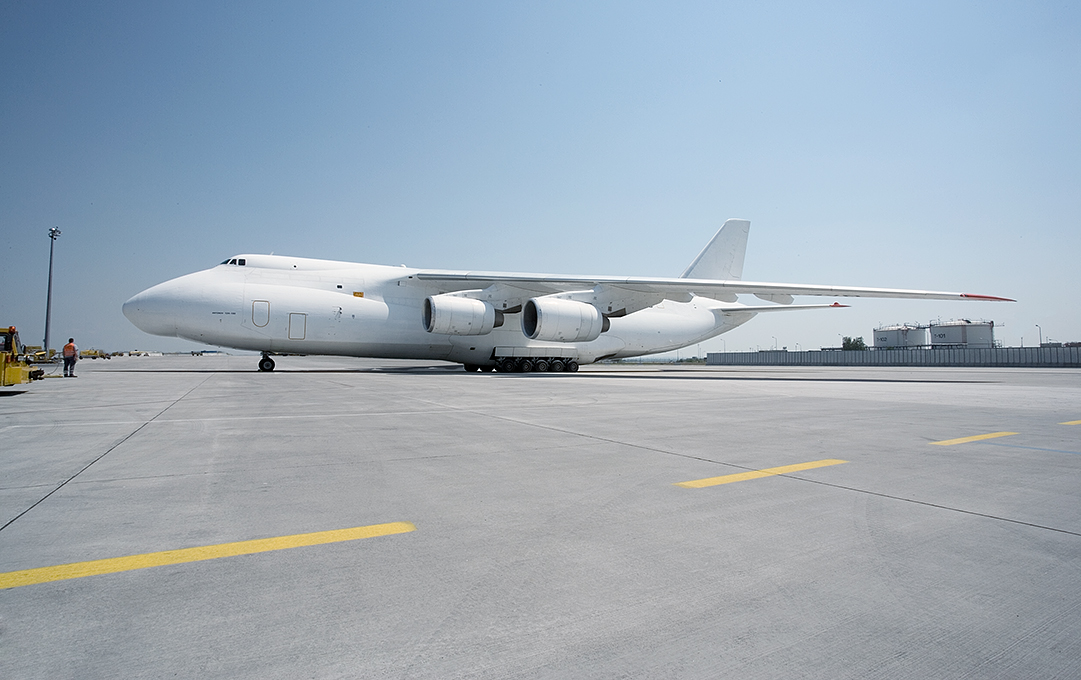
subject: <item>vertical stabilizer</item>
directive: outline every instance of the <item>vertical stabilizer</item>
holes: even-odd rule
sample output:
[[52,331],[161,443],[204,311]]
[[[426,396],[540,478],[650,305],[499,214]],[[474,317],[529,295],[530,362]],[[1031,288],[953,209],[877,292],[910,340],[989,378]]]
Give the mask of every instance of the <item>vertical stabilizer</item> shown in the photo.
[[741,280],[750,222],[742,219],[728,219],[695,260],[689,265],[680,278],[710,279],[719,280]]

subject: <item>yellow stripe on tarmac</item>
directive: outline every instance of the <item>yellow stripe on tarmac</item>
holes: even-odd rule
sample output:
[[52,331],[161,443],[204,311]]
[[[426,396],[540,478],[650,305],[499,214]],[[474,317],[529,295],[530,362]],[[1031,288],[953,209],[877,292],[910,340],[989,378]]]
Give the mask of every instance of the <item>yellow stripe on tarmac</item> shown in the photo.
[[340,542],[410,532],[415,530],[415,526],[408,522],[389,523],[336,530],[245,541],[112,558],[10,572],[0,574],[0,589],[17,587],[55,581],[162,566],[300,547]]
[[701,488],[742,481],[796,472],[816,468],[846,463],[848,461],[836,459],[826,459],[817,461],[805,463],[721,476],[685,482],[674,484],[686,488]]
[[1060,423],[1062,425],[1081,425],[1081,420],[1074,420],[1076,421],[1071,421]]
[[934,445],[947,446],[972,442],[1008,436],[1019,434],[1015,432],[996,432],[987,434],[959,438],[934,442],[930,443]]

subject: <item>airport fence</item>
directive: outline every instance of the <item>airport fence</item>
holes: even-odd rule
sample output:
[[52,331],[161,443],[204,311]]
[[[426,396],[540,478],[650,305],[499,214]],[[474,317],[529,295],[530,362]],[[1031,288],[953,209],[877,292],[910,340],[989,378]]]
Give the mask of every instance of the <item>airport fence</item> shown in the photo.
[[1081,367],[1081,347],[981,348],[955,348],[869,350],[861,351],[825,350],[799,351],[771,350],[752,352],[730,352],[708,353],[706,364],[711,365],[813,366],[914,366],[969,367]]

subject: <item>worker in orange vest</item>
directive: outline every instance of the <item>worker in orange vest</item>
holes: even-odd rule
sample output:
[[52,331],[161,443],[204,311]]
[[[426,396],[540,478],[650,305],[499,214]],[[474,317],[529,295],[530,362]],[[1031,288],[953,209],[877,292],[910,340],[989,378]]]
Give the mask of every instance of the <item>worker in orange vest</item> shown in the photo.
[[62,351],[64,363],[64,377],[77,377],[74,373],[75,364],[79,358],[79,354],[78,349],[74,342],[74,338],[69,338],[68,343],[63,347]]

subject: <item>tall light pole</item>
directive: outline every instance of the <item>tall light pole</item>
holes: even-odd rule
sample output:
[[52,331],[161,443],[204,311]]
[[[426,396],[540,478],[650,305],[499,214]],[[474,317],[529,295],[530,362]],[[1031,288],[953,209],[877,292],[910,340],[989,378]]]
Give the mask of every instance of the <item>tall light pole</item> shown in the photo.
[[1039,324],[1035,324],[1038,329],[1039,333],[1039,346],[1042,346],[1042,329]]
[[44,337],[43,348],[48,358],[50,336],[51,304],[53,261],[53,253],[56,238],[62,233],[57,227],[53,227],[48,232],[50,239],[50,249],[49,270],[47,300],[47,306]]

